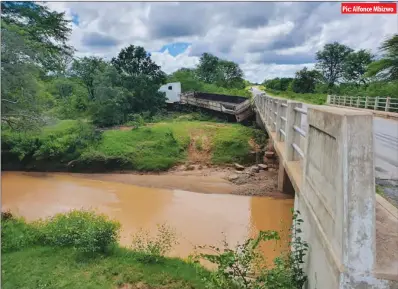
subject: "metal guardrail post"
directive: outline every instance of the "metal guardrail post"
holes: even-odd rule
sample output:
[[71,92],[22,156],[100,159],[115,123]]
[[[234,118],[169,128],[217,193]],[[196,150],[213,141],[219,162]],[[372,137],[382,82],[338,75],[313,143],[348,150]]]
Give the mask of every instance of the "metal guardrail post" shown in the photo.
[[388,112],[390,108],[390,103],[391,99],[392,98],[388,97],[386,99],[385,111]]
[[375,97],[374,106],[374,110],[377,110],[379,101],[379,97],[377,96]]
[[[286,132],[285,141],[285,147],[286,161],[290,161],[299,160],[294,151],[293,144],[294,143],[301,143],[296,140],[299,140],[299,136],[296,136],[297,134],[294,129],[294,125],[296,124],[296,114],[298,114],[300,119],[301,120],[301,114],[296,112],[293,108],[300,107],[301,109],[302,103],[293,101],[288,101],[287,103],[286,114],[286,119],[285,134]],[[300,125],[301,121],[297,124]]]
[[368,96],[366,96],[365,99],[365,109],[369,108],[368,107]]

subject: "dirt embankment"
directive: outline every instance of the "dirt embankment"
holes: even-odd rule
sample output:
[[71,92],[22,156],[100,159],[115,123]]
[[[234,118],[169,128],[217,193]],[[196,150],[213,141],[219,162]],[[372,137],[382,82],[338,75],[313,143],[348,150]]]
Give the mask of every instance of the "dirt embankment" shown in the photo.
[[[100,174],[74,174],[82,177],[107,181],[131,184],[141,186],[190,191],[204,193],[233,194],[255,196],[268,196],[278,198],[291,198],[294,196],[287,195],[277,190],[278,166],[278,162],[272,148],[268,147],[266,149],[265,157],[257,158],[260,163],[256,165],[245,166],[238,164],[232,164],[228,166],[217,166],[211,165],[211,154],[209,140],[197,131],[191,138],[191,142],[188,149],[188,161],[166,172],[154,173],[124,172]],[[260,147],[256,146],[254,141],[249,141],[253,150],[253,154],[259,154]]]

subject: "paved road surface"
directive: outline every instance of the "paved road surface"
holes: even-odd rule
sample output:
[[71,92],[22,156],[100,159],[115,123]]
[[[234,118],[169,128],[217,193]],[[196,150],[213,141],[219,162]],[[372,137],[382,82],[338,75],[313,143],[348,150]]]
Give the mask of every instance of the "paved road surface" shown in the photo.
[[[391,120],[378,117],[374,117],[373,120],[374,140],[375,158],[375,168],[376,178],[383,180],[383,179],[396,180],[398,181],[398,121]],[[303,115],[302,121],[301,125],[303,129],[306,129],[306,115]],[[254,86],[252,92],[255,95],[262,93],[263,92]],[[306,105],[303,109],[307,109]]]

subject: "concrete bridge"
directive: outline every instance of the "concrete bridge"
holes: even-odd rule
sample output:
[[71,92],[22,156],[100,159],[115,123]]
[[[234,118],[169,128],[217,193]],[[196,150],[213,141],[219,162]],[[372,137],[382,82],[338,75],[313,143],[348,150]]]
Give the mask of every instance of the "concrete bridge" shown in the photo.
[[[293,188],[295,195],[295,209],[300,211],[304,220],[303,237],[310,245],[310,250],[306,261],[305,268],[309,278],[307,288],[381,288],[398,288],[398,210],[380,196],[375,194],[375,165],[390,171],[394,169],[394,163],[386,160],[374,153],[378,145],[374,140],[375,121],[371,112],[327,106],[309,106],[302,103],[269,96],[254,90],[254,105],[257,123],[267,131],[278,155],[280,164],[278,186],[283,192]],[[386,144],[385,140],[379,137],[380,142]]]

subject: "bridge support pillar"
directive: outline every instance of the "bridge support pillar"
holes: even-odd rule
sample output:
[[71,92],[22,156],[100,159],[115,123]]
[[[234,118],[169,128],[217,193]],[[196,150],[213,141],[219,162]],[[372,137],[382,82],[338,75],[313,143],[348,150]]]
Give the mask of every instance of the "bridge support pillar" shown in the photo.
[[281,163],[279,163],[278,180],[278,190],[286,194],[293,195],[294,197],[295,192],[294,188],[287,173],[283,164]]

